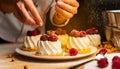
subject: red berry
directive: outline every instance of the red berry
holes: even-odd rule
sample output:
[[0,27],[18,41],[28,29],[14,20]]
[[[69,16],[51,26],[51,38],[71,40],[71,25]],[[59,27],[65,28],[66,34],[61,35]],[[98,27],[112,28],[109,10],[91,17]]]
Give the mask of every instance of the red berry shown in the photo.
[[36,29],[32,31],[28,31],[27,34],[29,36],[34,36],[40,34],[39,30]]
[[32,32],[30,31],[28,31],[27,34],[28,36],[32,36]]
[[49,37],[47,34],[43,34],[40,39],[40,40],[44,41],[48,40],[48,36]]
[[120,57],[119,56],[115,56],[112,58],[112,62],[116,61],[120,62]]
[[58,39],[57,35],[53,34],[49,36],[48,40],[51,41],[57,41]]
[[120,69],[120,61],[113,61],[112,64],[112,69]]
[[32,35],[34,36],[40,34],[39,30],[36,29],[32,31]]
[[80,37],[85,37],[86,36],[86,32],[84,31],[80,31]]
[[80,35],[79,31],[78,31],[74,29],[74,31],[73,29],[70,33],[70,36],[79,37],[80,37]]
[[62,29],[61,28],[57,28],[55,32],[55,34],[60,35],[62,33]]
[[103,54],[104,56],[107,52],[107,49],[106,48],[102,48],[96,55],[99,54]]
[[87,34],[98,34],[98,30],[94,27],[86,30]]
[[101,58],[101,59],[97,61],[98,67],[103,68],[108,66],[108,62],[107,58]]
[[72,47],[69,51],[70,56],[76,56],[78,53],[77,49],[73,48]]

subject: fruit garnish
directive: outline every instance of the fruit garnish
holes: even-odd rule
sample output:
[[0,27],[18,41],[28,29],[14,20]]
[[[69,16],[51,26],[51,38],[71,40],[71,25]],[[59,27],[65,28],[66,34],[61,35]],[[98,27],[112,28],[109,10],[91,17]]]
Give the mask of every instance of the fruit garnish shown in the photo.
[[113,61],[112,64],[112,69],[120,69],[120,61]]
[[62,28],[57,28],[55,32],[55,34],[59,35],[66,34],[66,30],[60,29]]
[[51,36],[50,34],[48,40],[51,41],[57,41],[58,39],[57,35],[56,34],[52,34]]
[[32,32],[30,31],[28,31],[27,34],[28,36],[32,36]]
[[86,32],[84,31],[80,31],[80,37],[85,37],[86,36]]
[[76,56],[78,53],[77,49],[73,48],[72,47],[69,51],[70,56]]
[[102,48],[96,55],[99,54],[103,54],[104,56],[107,52],[107,49],[106,48]]
[[97,61],[98,67],[103,68],[107,67],[108,65],[108,59],[106,58],[101,58],[101,59]]
[[27,34],[29,36],[34,36],[40,34],[40,31],[38,29],[34,29],[36,30],[28,31]]
[[112,62],[116,61],[120,61],[120,57],[119,56],[115,56],[112,58]]
[[80,37],[80,32],[75,29],[74,29],[70,32],[70,36],[76,37]]
[[94,27],[93,28],[87,29],[86,32],[88,34],[98,34],[98,30]]
[[43,34],[40,39],[40,40],[44,41],[48,40],[48,36],[49,37],[47,34]]

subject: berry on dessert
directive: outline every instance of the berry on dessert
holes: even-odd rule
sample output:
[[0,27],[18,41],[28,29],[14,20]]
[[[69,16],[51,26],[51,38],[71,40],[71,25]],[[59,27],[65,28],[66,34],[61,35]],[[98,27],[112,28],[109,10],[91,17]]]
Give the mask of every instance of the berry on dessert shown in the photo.
[[57,35],[56,34],[52,34],[51,36],[50,34],[48,40],[51,41],[57,41],[58,39]]
[[83,54],[87,53],[91,51],[90,48],[90,40],[89,40],[87,36],[86,38],[86,32],[84,31],[80,31],[73,29],[70,33],[69,39],[68,40],[67,49],[69,49],[73,48],[77,49],[79,54]]
[[47,34],[43,34],[40,38],[40,40],[44,41],[48,40],[49,36]]
[[77,49],[73,48],[72,47],[69,51],[70,56],[76,56],[78,53]]
[[59,42],[58,38],[56,34],[43,34],[39,40],[37,44],[38,50],[37,49],[37,54],[41,55],[52,56],[63,56],[63,51],[62,50],[60,40]]
[[80,32],[75,29],[74,29],[70,32],[70,36],[76,37],[80,37]]
[[108,59],[106,58],[101,58],[101,59],[97,61],[98,67],[103,68],[107,67],[108,65]]
[[26,36],[24,38],[24,45],[22,46],[22,50],[29,51],[36,51],[37,49],[37,43],[41,36],[39,30],[35,29],[36,30],[28,31]]
[[38,29],[34,29],[36,30],[28,31],[27,34],[29,36],[34,36],[40,34],[40,31]]

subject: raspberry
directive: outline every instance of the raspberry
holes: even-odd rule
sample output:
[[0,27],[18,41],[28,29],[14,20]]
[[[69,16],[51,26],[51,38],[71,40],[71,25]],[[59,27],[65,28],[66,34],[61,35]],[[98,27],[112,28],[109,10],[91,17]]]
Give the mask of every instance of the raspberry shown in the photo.
[[107,58],[101,58],[101,59],[97,61],[98,67],[103,68],[108,66],[108,62]]
[[94,27],[86,30],[87,34],[98,34],[98,30]]
[[112,58],[112,62],[116,61],[120,61],[120,57],[119,56],[115,56]]
[[36,30],[31,31],[33,36],[40,34],[39,30],[35,29]]
[[40,40],[44,41],[48,40],[48,37],[50,37],[46,34],[45,34],[41,36]]
[[78,53],[77,49],[73,48],[72,47],[69,51],[70,56],[76,56]]
[[112,69],[120,69],[120,61],[113,61],[112,64]]
[[107,52],[107,49],[106,48],[102,48],[96,55],[99,54],[103,54],[104,56]]
[[86,32],[84,31],[80,31],[80,37],[85,37],[86,36]]
[[57,41],[58,39],[57,35],[53,34],[49,36],[48,40],[51,41]]
[[27,34],[29,36],[34,36],[40,34],[39,30],[36,29],[32,31],[28,31]]
[[62,29],[61,28],[57,28],[55,32],[55,34],[60,35],[62,33]]
[[28,36],[32,36],[32,32],[30,31],[28,31],[27,34]]
[[80,35],[79,31],[78,31],[74,29],[74,30],[71,31],[70,36],[79,37]]

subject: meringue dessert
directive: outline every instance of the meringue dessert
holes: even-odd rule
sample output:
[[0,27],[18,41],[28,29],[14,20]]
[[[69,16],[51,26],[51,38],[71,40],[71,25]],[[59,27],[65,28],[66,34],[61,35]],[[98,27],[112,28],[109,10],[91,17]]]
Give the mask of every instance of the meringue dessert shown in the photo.
[[68,50],[73,49],[71,48],[76,48],[74,49],[78,50],[79,55],[80,54],[82,54],[86,53],[91,52],[90,43],[89,39],[88,38],[87,36],[86,38],[86,33],[87,32],[83,31],[72,30],[70,34],[67,46]]
[[46,34],[43,34],[39,40],[37,46],[38,48],[37,53],[38,55],[51,56],[62,56],[63,54],[60,41],[59,42],[58,38],[56,34],[50,34],[52,35],[48,34],[50,35]]
[[60,28],[58,28],[55,30],[55,34],[59,35],[58,36],[59,41],[60,40],[62,47],[62,49],[66,49],[67,48],[67,44],[69,36],[66,32],[67,31]]
[[24,38],[24,43],[22,47],[22,50],[29,51],[37,51],[37,43],[41,36],[39,33],[39,31],[35,30],[31,31],[28,31],[26,36]]
[[87,36],[89,38],[91,46],[97,46],[101,44],[101,37],[98,32],[98,30],[94,27],[86,30]]

